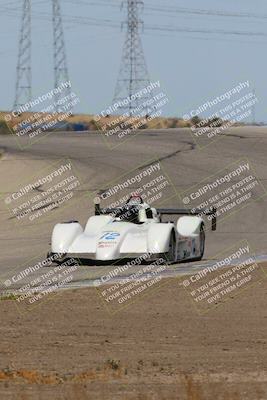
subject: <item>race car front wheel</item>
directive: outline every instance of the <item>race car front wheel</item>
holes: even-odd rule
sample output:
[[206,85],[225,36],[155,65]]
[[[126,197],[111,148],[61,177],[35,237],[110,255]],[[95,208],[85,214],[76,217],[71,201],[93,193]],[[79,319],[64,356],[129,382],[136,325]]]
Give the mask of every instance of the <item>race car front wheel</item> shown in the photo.
[[47,265],[45,266],[49,267],[53,265],[53,264],[60,265],[65,259],[66,254],[60,254],[56,253],[48,252],[46,257],[48,261]]

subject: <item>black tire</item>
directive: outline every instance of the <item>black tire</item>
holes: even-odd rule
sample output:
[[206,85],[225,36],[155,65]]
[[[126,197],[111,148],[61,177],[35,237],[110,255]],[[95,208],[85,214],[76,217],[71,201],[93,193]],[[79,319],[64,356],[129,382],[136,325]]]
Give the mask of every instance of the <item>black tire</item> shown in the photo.
[[58,255],[58,254],[50,252],[48,252],[47,255],[47,259],[51,257],[53,260],[49,262],[46,266],[47,267],[52,267],[54,265],[59,265],[64,262],[65,258],[65,256],[63,253],[60,258],[55,257],[55,259],[53,259],[53,257]]
[[171,232],[169,246],[169,251],[163,254],[165,259],[168,263],[172,263],[176,261],[176,236],[174,230]]
[[196,257],[195,260],[195,261],[199,261],[202,260],[203,256],[204,256],[205,246],[205,230],[204,223],[202,223],[200,227],[200,256]]

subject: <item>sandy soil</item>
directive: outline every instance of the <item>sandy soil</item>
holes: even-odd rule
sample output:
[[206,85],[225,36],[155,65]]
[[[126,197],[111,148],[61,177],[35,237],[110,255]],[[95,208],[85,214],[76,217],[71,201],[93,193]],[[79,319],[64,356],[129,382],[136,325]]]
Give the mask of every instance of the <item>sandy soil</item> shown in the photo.
[[101,302],[95,288],[65,291],[43,303],[35,309],[22,315],[18,310],[14,300],[2,300],[0,306],[1,319],[0,370],[0,398],[7,400],[63,399],[128,400],[139,399],[242,400],[267,399],[267,371],[266,366],[267,352],[266,339],[267,317],[266,301],[267,281],[263,280],[203,315],[198,314],[188,295],[177,279],[172,279],[155,292],[140,298],[134,304],[111,316]]
[[[227,302],[203,315],[198,313],[188,294],[177,279],[173,279],[164,286],[114,315],[110,315],[103,306],[95,288],[64,292],[25,314],[20,314],[13,299],[0,301],[1,332],[0,351],[0,400],[82,400],[86,399],[103,400],[267,400],[267,347],[266,343],[267,313],[266,303],[267,283],[264,278],[237,296],[231,293]],[[5,194],[18,189],[34,171],[38,174],[47,163],[51,164],[69,154],[82,177],[86,190],[105,187],[106,182],[128,170],[130,161],[132,169],[159,153],[163,159],[165,170],[170,172],[176,187],[185,190],[194,183],[208,176],[210,170],[218,171],[224,164],[236,161],[236,154],[247,154],[250,160],[256,163],[256,169],[264,185],[267,177],[265,144],[266,128],[254,129],[235,130],[215,144],[216,153],[204,149],[199,152],[190,145],[187,131],[155,133],[136,136],[134,147],[130,140],[122,147],[111,151],[103,145],[99,136],[80,136],[79,146],[75,134],[50,136],[20,153],[12,137],[1,137],[1,144],[6,152],[2,159],[1,166],[0,186]],[[51,230],[55,221],[61,220],[60,215],[54,215],[35,224],[14,224],[3,201],[0,205],[1,235],[1,274],[39,254],[46,254]],[[218,231],[209,237],[205,256],[209,259],[242,239],[247,239],[257,254],[266,253],[267,239],[266,199],[261,199],[218,226]],[[83,222],[88,215],[89,202],[78,210]],[[74,216],[81,219],[71,207],[65,211],[67,217]]]

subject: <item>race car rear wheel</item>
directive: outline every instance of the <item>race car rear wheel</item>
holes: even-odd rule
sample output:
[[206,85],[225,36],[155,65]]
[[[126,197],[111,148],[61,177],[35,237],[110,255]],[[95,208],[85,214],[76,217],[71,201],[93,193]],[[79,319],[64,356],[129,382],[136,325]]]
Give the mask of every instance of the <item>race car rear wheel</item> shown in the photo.
[[176,238],[175,233],[176,232],[172,231],[170,237],[169,245],[169,249],[168,252],[164,253],[164,258],[165,256],[166,261],[171,263],[176,261]]
[[203,258],[205,249],[205,230],[204,223],[202,223],[200,227],[200,234],[199,232],[200,240],[200,255],[194,260],[199,261]]

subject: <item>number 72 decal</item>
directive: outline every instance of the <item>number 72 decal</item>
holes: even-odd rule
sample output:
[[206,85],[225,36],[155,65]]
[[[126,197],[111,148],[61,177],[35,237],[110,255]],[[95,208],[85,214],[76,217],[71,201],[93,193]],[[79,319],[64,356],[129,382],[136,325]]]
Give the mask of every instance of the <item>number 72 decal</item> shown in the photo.
[[119,234],[121,233],[113,232],[106,232],[103,234],[104,235],[100,237],[100,240],[114,240],[121,235]]

